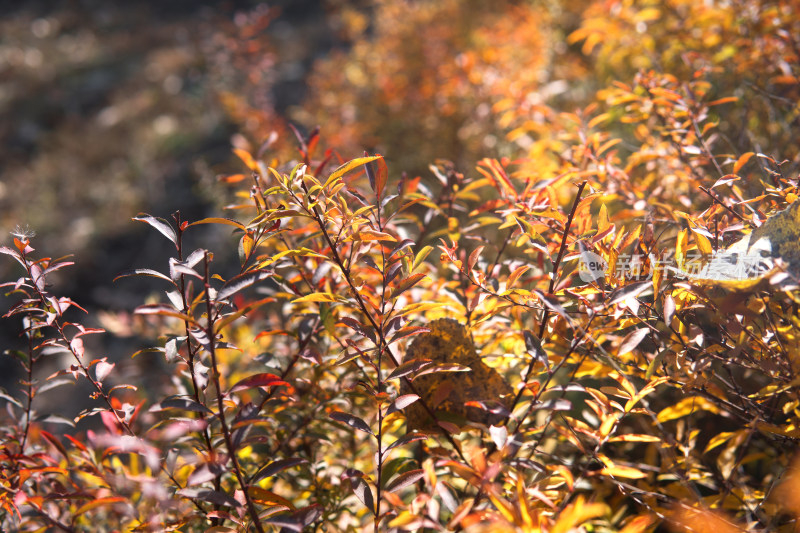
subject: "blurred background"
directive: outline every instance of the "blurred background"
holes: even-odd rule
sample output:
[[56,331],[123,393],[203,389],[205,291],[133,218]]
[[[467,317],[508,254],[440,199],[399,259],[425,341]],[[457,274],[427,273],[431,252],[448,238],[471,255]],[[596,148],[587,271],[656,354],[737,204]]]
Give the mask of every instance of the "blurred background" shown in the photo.
[[[56,257],[74,253],[77,264],[68,277],[66,291],[79,295],[83,304],[126,308],[125,288],[109,290],[115,273],[136,266],[161,267],[151,262],[164,259],[165,244],[130,218],[142,211],[167,218],[177,209],[187,218],[197,218],[219,210],[224,200],[216,175],[239,168],[231,159],[232,137],[239,131],[229,95],[247,84],[247,104],[261,110],[266,119],[302,101],[305,75],[313,60],[333,45],[321,2],[292,0],[261,7],[251,1],[169,1],[108,2],[93,0],[4,2],[0,12],[0,222],[5,241],[16,226],[37,232],[34,246],[42,253]],[[12,264],[1,262],[0,273],[6,279]]]
[[[26,1],[0,2],[0,231],[3,245],[9,245],[13,232],[36,232],[32,243],[39,256],[59,257],[71,254],[75,265],[52,277],[56,294],[69,296],[89,311],[88,324],[98,327],[98,310],[132,310],[159,287],[144,279],[111,280],[122,271],[138,267],[165,269],[173,247],[152,229],[130,219],[142,211],[169,219],[177,209],[186,220],[221,214],[229,193],[217,176],[242,170],[231,151],[248,119],[237,114],[258,115],[261,126],[277,128],[278,115],[303,101],[306,75],[314,60],[336,44],[336,32],[330,28],[329,10],[320,1],[290,0],[263,5],[254,1],[206,1],[188,0],[116,2],[97,0]],[[154,342],[138,338],[118,324],[116,334],[94,338],[94,354],[125,362],[138,374],[130,354]],[[222,261],[235,261],[236,246],[228,231],[207,226],[193,246],[211,248]],[[14,318],[0,321],[0,344],[3,350],[22,347],[21,324]],[[1,385],[14,388],[19,365],[9,356],[0,357]],[[21,273],[13,261],[1,260],[0,275],[4,281],[16,279]],[[71,394],[78,403],[89,400],[87,394]],[[0,296],[4,313],[12,302]]]

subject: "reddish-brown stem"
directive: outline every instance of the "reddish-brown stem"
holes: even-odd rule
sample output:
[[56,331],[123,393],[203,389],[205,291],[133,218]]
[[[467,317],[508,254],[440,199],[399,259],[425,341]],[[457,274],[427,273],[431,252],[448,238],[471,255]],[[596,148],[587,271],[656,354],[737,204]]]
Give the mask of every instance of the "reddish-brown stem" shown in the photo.
[[[567,221],[563,231],[562,238],[558,254],[553,266],[552,276],[549,284],[548,293],[552,293],[554,289],[556,282],[560,265],[567,248],[567,241],[571,226],[573,220],[582,196],[582,193],[588,182],[584,181],[579,186],[572,208],[569,213]],[[508,412],[512,412],[520,400],[529,381],[538,358],[531,357],[521,385]],[[550,316],[550,310],[545,307],[539,329],[538,338],[542,339],[546,330],[546,326]]]
[[27,375],[27,400],[25,410],[25,425],[23,431],[23,437],[20,446],[20,453],[24,456],[25,447],[28,439],[33,398],[35,393],[33,382],[33,368],[36,357],[33,345],[33,340],[34,330],[29,328],[26,333],[28,341],[28,361],[26,365]]
[[[304,208],[314,219],[320,229],[322,235],[331,251],[334,261],[342,272],[350,290],[360,309],[378,336],[378,346],[386,346],[386,352],[395,366],[399,366],[399,362],[386,341],[383,330],[369,311],[362,297],[351,278],[349,268],[345,265],[331,239],[324,221],[316,206],[312,209]],[[413,384],[407,377],[403,377],[404,382],[408,385],[410,391],[420,397],[419,402],[434,421],[438,419],[433,411]],[[462,460],[467,461],[452,436],[443,428],[439,428],[448,441]],[[307,192],[306,184],[301,181],[303,189]],[[299,205],[304,204],[295,197]]]
[[233,468],[233,472],[243,493],[247,509],[254,526],[259,533],[264,533],[257,510],[250,495],[236,455],[236,449],[233,443],[229,427],[225,416],[224,397],[221,387],[219,369],[217,362],[215,345],[216,339],[214,307],[210,293],[209,255],[206,251],[204,259],[204,287],[207,317],[206,335],[208,340],[208,349],[212,365],[211,374],[215,389],[219,419],[227,451]]
[[[194,400],[199,404],[206,404],[200,397],[201,390],[195,372],[195,358],[198,350],[190,343],[191,336],[189,331],[190,325],[188,321],[184,320],[184,331],[186,336],[187,356],[187,363],[192,384],[192,388]],[[183,232],[181,216],[178,210],[173,216],[176,223],[176,243],[178,260],[183,262]],[[202,432],[203,439],[211,462],[216,462],[216,451],[211,441],[210,429],[207,425]],[[186,278],[185,274],[180,274],[180,285],[181,299],[183,307],[181,311],[189,313],[189,304],[186,297]],[[213,481],[215,490],[221,491],[221,474],[217,474]],[[219,525],[221,521],[217,518],[211,518],[211,522],[213,526]],[[205,421],[206,417],[205,412],[201,411],[197,414],[201,420]],[[219,505],[214,504],[214,510],[219,510]]]

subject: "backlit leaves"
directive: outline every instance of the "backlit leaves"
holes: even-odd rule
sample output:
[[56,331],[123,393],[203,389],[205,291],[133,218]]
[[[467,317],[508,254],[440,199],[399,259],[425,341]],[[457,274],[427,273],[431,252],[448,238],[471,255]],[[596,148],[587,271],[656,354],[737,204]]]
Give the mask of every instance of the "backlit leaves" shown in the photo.
[[[72,316],[74,301],[49,293],[67,263],[39,257],[23,234],[0,250],[18,272],[3,285],[12,303],[5,316],[22,324],[22,349],[9,352],[27,377],[6,398],[1,464],[10,481],[0,501],[8,530],[137,529],[236,531],[255,528],[381,530],[651,531],[662,516],[677,528],[725,530],[723,522],[758,529],[788,527],[795,513],[787,451],[800,436],[796,281],[797,231],[796,64],[797,13],[753,0],[735,8],[724,3],[557,2],[555,7],[502,2],[489,8],[447,0],[440,2],[378,2],[368,12],[349,5],[338,6],[348,51],[315,67],[309,115],[323,110],[331,122],[295,134],[297,147],[287,159],[271,138],[262,148],[234,151],[252,174],[229,178],[242,220],[212,215],[193,222],[136,216],[177,245],[167,274],[144,267],[119,275],[152,278],[154,293],[134,313],[99,317],[108,330],[151,342],[132,363],[96,351]],[[92,421],[91,431],[55,433],[49,425],[64,423],[29,400],[75,379],[90,386],[93,404],[73,418]],[[184,231],[201,237],[211,224],[222,225],[241,262],[217,264],[203,248],[186,255]],[[748,284],[711,277],[750,253],[758,242],[775,267]],[[391,162],[378,155],[347,159],[362,145],[381,147]],[[573,30],[569,47],[558,41],[565,20]],[[264,27],[258,25],[244,42],[254,46]],[[40,375],[39,357],[58,368]],[[586,263],[603,267],[586,280]]]

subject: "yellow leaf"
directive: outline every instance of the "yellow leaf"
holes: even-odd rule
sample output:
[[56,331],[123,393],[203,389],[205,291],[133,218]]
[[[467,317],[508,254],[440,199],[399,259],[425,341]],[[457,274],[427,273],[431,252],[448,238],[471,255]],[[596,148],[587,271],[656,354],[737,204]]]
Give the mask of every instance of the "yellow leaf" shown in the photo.
[[731,438],[736,432],[723,432],[714,436],[709,442],[705,449],[704,453],[706,453],[722,444]]
[[532,517],[533,513],[529,505],[526,492],[521,477],[517,477],[517,490],[518,504],[521,518],[524,526],[531,528],[535,525]]
[[682,269],[684,267],[687,249],[688,247],[688,229],[682,229],[678,234],[676,238],[676,250],[675,254],[677,266]]
[[598,125],[606,121],[611,117],[611,113],[603,113],[591,119],[588,123],[588,128],[593,128]]
[[210,217],[206,218],[192,222],[187,226],[196,226],[196,225],[213,223],[233,226],[239,229],[244,230],[246,229],[244,224],[234,220],[226,218],[220,217]]
[[522,265],[514,270],[509,276],[506,282],[506,288],[508,289],[512,288],[514,284],[521,275],[531,268],[530,265]]
[[623,141],[620,137],[615,139],[612,139],[602,144],[597,150],[597,155],[601,155],[611,148]]
[[673,406],[664,409],[657,415],[657,420],[662,423],[672,420],[678,419],[698,411],[707,411],[713,413],[719,413],[719,408],[708,400],[702,397],[692,396],[683,399]]
[[506,500],[497,494],[495,490],[492,490],[494,486],[490,484],[489,497],[497,509],[507,521],[514,523],[515,519],[513,506]]
[[292,301],[292,303],[324,302],[336,302],[338,297],[328,292],[323,293],[314,293],[304,296],[298,298]]
[[403,310],[397,313],[398,316],[404,316],[413,313],[422,313],[422,312],[434,309],[438,309],[446,305],[442,303],[428,303],[424,302],[422,303],[415,303],[404,307]]
[[240,242],[241,249],[243,257],[249,257],[253,249],[255,242],[253,238],[252,239],[252,234],[248,232],[248,233],[244,234]]
[[638,22],[649,22],[657,20],[661,17],[661,11],[657,8],[645,8],[640,11],[635,15],[634,19]]
[[571,471],[563,465],[557,465],[559,466],[553,467],[556,473],[555,480],[559,476],[563,479],[567,486],[570,491],[572,491],[574,487],[574,478]]
[[697,245],[699,250],[705,255],[709,256],[713,253],[713,249],[711,244],[708,238],[704,235],[696,231],[692,227],[692,233],[694,234]]
[[611,477],[617,477],[631,479],[640,479],[646,477],[646,474],[636,468],[618,465],[607,467],[599,471],[599,475],[605,475]]
[[618,420],[616,414],[611,414],[604,419],[598,431],[600,437],[604,438],[609,435],[612,430],[616,424]]
[[367,157],[356,158],[345,163],[335,170],[328,178],[323,187],[326,187],[338,178],[342,176],[351,170],[359,166],[376,160],[380,158],[380,156],[371,156]]
[[730,97],[726,97],[715,100],[707,103],[708,107],[712,106],[721,105],[726,103],[730,103],[737,102],[739,97],[731,96]]
[[433,250],[433,246],[426,245],[418,252],[414,259],[412,266],[412,271],[416,269],[427,257],[432,250]]
[[607,209],[605,203],[601,204],[601,205],[598,217],[598,233],[602,233],[604,231],[609,227],[610,227],[610,223]]
[[650,443],[657,442],[661,442],[662,439],[659,437],[651,435],[639,434],[627,434],[623,435],[619,435],[609,438],[609,442],[646,442]]
[[390,528],[397,528],[402,526],[406,526],[415,522],[419,521],[419,517],[412,513],[408,511],[402,511],[398,516],[391,520],[388,524]]

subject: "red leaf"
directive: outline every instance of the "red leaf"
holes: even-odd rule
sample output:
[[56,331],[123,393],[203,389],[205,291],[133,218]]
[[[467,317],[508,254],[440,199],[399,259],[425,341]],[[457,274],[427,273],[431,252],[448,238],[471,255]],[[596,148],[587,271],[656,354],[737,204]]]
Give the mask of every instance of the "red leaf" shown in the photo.
[[279,385],[288,386],[288,382],[284,381],[278,376],[268,373],[259,373],[261,374],[256,374],[243,379],[231,388],[230,392],[236,392],[252,388],[261,387],[277,386]]
[[394,492],[414,483],[424,476],[424,470],[421,469],[407,471],[401,474],[393,480],[386,486],[386,490],[390,492]]
[[397,397],[387,409],[386,416],[395,412],[401,411],[405,408],[418,400],[419,400],[419,396],[415,394],[408,394]]
[[426,433],[415,432],[411,433],[408,433],[402,437],[401,437],[388,446],[383,452],[384,459],[388,454],[389,451],[396,447],[411,443],[420,440],[424,440],[428,438],[428,436]]
[[408,375],[433,363],[430,359],[413,359],[403,363],[393,370],[386,379],[389,380],[403,377]]
[[393,300],[397,298],[401,294],[415,285],[423,278],[425,277],[425,274],[420,273],[416,273],[409,276],[401,281],[394,290],[392,294],[390,299]]
[[220,289],[217,294],[216,298],[218,301],[223,300],[247,287],[248,287],[273,275],[271,272],[260,270],[250,271],[235,277],[227,281]]
[[59,439],[50,433],[44,430],[39,430],[41,435],[61,453],[64,458],[68,458],[67,452],[65,448]]

